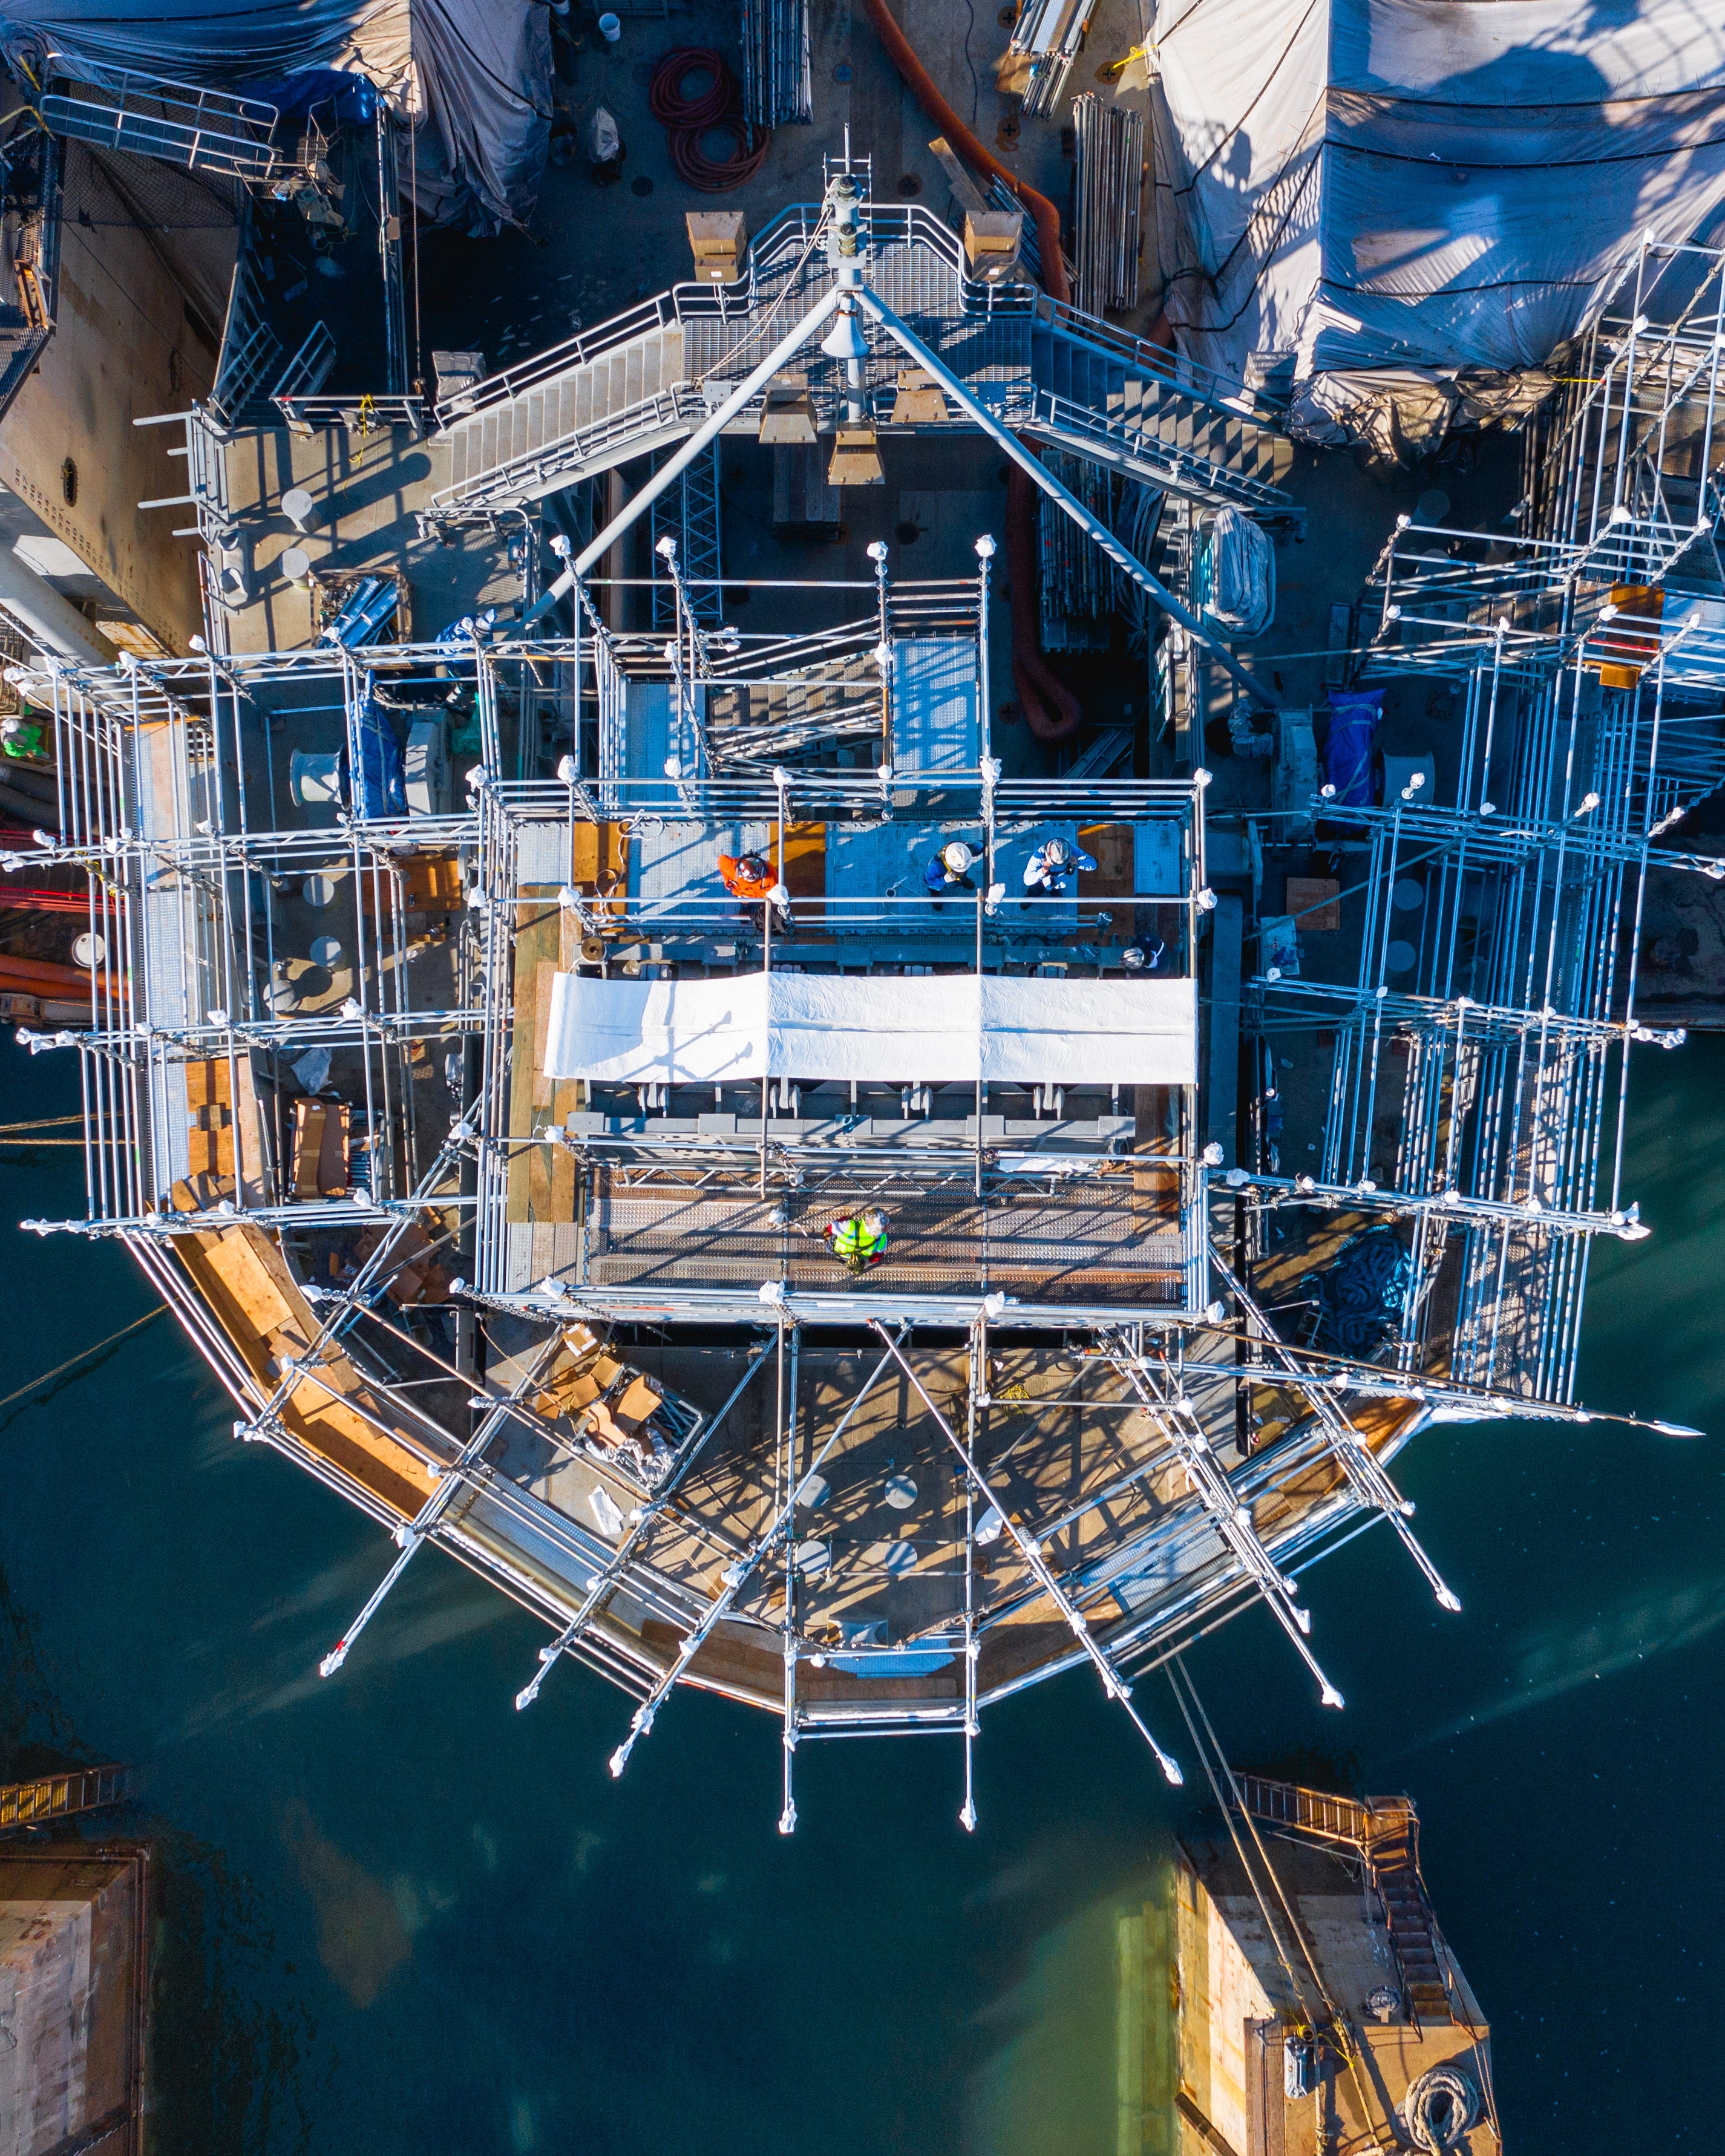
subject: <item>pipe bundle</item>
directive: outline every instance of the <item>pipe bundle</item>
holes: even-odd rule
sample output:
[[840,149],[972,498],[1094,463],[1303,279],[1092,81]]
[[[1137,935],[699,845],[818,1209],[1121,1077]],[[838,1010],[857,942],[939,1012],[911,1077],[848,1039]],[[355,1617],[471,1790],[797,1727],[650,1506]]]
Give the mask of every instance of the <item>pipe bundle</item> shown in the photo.
[[1138,290],[1142,194],[1144,175],[1144,119],[1141,111],[1107,102],[1092,92],[1073,100],[1076,165],[1075,213],[1076,273],[1073,303],[1083,311],[1100,316],[1106,309],[1126,310],[1136,305]]
[[768,129],[786,123],[809,124],[812,120],[811,42],[808,0],[742,0],[741,30],[743,65],[743,109],[746,117],[758,128]]
[[[1046,651],[1106,649],[1111,640],[1111,621],[1119,603],[1120,573],[1091,538],[1058,504],[1043,496],[1039,502],[1039,548],[1042,648]],[[1109,471],[1089,459],[1050,449],[1043,453],[1045,465],[1079,501],[1105,524],[1113,524],[1115,483]]]

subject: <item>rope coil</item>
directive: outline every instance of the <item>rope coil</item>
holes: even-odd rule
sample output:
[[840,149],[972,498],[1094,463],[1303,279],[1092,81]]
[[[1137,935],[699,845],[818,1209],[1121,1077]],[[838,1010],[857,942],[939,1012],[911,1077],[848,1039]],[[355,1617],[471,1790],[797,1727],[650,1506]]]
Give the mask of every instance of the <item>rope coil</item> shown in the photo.
[[1440,2062],[1420,2076],[1407,2091],[1402,2107],[1406,2126],[1417,2147],[1436,2156],[1455,2147],[1479,2115],[1478,2095],[1471,2080],[1454,2060]]

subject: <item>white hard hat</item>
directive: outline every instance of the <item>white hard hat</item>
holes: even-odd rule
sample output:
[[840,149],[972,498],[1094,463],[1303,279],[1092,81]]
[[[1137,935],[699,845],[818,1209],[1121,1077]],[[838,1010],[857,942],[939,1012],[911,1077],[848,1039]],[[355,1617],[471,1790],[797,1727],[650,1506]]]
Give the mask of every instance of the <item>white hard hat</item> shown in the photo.
[[1071,850],[1067,841],[1057,837],[1049,839],[1045,849],[1045,858],[1049,864],[1055,865],[1063,865],[1070,858]]
[[962,875],[968,870],[975,857],[968,844],[961,841],[953,841],[942,849],[941,858],[945,866],[953,873]]

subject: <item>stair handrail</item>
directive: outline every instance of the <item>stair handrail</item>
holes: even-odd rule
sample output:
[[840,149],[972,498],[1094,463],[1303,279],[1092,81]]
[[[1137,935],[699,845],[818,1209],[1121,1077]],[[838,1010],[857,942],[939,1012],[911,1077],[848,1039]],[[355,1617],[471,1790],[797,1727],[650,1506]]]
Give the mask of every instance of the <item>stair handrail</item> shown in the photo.
[[1036,311],[1044,322],[1074,341],[1091,346],[1104,357],[1122,358],[1196,400],[1278,434],[1286,432],[1286,411],[1238,382],[1203,364],[1070,305],[1040,295]]
[[1152,429],[1103,413],[1050,389],[1038,388],[1034,392],[1029,415],[1014,423],[1027,431],[1060,437],[1068,444],[1082,439],[1113,443],[1122,451],[1166,472],[1176,490],[1203,486],[1264,512],[1282,517],[1297,517],[1300,513],[1291,496],[1273,483],[1177,444]]
[[[775,213],[751,242],[746,276],[733,285],[685,280],[484,379],[437,403],[439,422],[469,418],[649,332],[681,321],[747,316],[762,302],[761,284],[788,256],[794,259],[807,245],[821,215],[820,204],[789,203]],[[1002,287],[968,276],[958,235],[921,204],[870,205],[867,235],[876,244],[922,245],[940,254],[958,277],[967,311],[980,305],[985,311],[1028,316],[1038,296],[1025,286]],[[817,275],[828,273],[824,257],[810,264]]]
[[588,331],[579,331],[516,365],[500,371],[436,403],[439,421],[445,425],[510,399],[551,377],[561,374],[655,328],[668,326],[676,317],[670,294],[665,291],[637,304]]

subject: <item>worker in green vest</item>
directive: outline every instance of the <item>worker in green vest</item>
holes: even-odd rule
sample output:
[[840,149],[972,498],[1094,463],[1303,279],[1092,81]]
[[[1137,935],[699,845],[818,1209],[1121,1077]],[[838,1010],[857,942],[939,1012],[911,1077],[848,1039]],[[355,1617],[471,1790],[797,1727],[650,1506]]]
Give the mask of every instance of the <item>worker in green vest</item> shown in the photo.
[[870,1208],[855,1215],[829,1224],[824,1232],[834,1255],[854,1275],[862,1275],[882,1261],[889,1242],[886,1215],[878,1208]]

